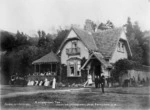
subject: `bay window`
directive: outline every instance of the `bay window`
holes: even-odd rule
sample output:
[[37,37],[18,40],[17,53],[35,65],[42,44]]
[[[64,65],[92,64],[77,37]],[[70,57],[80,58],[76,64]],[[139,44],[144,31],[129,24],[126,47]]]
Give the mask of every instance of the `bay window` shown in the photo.
[[70,60],[68,61],[67,62],[67,76],[70,77],[80,77],[81,75],[81,70],[80,72],[81,65],[81,61],[79,60]]

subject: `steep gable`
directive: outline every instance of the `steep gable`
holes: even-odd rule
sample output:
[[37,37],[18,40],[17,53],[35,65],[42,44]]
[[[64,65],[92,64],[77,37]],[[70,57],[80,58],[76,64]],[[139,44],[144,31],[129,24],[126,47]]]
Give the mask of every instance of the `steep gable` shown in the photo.
[[77,38],[78,37],[76,33],[72,30],[71,30],[67,37],[67,39],[73,38]]
[[98,49],[93,38],[92,34],[88,33],[88,32],[74,27],[73,29],[75,32],[80,38],[85,45],[88,49],[94,51],[98,50]]
[[119,40],[122,39],[126,41],[127,51],[131,57],[132,54],[126,37],[126,36],[123,30],[123,28],[117,28],[105,30],[97,32],[95,32],[91,33],[91,34],[84,30],[78,28],[72,27],[70,32],[62,44],[61,47],[64,45],[67,40],[68,37],[68,39],[73,38],[75,37],[80,39],[86,47],[87,49],[91,51],[95,51],[99,52],[106,58],[111,58],[113,54],[114,53],[117,46]]
[[59,50],[61,50],[64,45],[65,45],[66,41],[73,38],[77,38],[81,40],[87,49],[91,51],[95,51],[98,50],[98,49],[93,38],[93,36],[88,33],[88,32],[81,29],[80,29],[73,27],[70,29],[70,31],[64,40],[59,48],[59,49],[57,53],[61,52]]
[[122,28],[117,28],[113,29],[110,29],[103,31],[95,33],[93,33],[93,37],[97,46],[98,49],[101,54],[105,57],[106,57],[110,58],[115,50],[116,46],[122,31]]

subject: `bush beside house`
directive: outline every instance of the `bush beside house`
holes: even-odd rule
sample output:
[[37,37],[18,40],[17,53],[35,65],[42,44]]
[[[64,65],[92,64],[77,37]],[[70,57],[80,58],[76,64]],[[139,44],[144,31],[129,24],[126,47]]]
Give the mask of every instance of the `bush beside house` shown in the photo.
[[138,63],[137,62],[126,59],[120,59],[122,60],[118,60],[114,65],[114,67],[111,73],[112,79],[113,77],[113,82],[119,82],[119,85],[122,86],[132,86],[145,85],[149,85],[149,81],[150,77],[149,73],[150,67],[142,65],[141,65]]

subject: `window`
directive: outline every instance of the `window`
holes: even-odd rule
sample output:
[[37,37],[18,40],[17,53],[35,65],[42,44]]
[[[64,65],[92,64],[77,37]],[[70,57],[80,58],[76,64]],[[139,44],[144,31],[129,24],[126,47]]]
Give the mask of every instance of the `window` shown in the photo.
[[80,72],[81,65],[81,61],[77,61],[77,75],[80,76],[81,76],[81,70]]
[[72,48],[77,48],[77,40],[73,40],[75,41],[72,41]]
[[72,76],[76,77],[80,77],[81,75],[81,70],[80,72],[81,65],[81,61],[77,59],[69,61],[68,62],[67,69],[67,73],[68,77],[72,77]]
[[74,67],[70,67],[71,71],[71,75],[74,75]]
[[117,47],[118,52],[124,52],[124,50],[125,46],[124,46],[123,42],[119,42],[118,45],[118,49]]
[[56,64],[52,64],[52,72],[56,72]]
[[124,48],[125,48],[124,44],[122,44],[122,50],[124,53]]
[[122,50],[120,49],[120,45],[121,45],[119,41],[118,46],[118,51]]

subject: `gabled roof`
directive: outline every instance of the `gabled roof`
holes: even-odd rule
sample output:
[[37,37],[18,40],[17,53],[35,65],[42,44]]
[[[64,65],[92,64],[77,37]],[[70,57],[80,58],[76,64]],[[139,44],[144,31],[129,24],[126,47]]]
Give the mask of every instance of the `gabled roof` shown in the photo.
[[58,54],[60,49],[61,50],[64,45],[68,39],[67,38],[69,34],[72,30],[76,33],[74,34],[77,34],[78,38],[82,41],[87,48],[89,50],[93,51],[97,51],[98,49],[96,46],[95,42],[93,38],[92,34],[90,34],[86,31],[75,27],[71,27],[70,31],[62,43],[57,52]]
[[72,27],[72,28],[74,31],[82,41],[89,50],[93,50],[94,51],[98,50],[98,49],[93,38],[92,34],[91,34],[84,30],[78,28]]
[[101,53],[97,52],[93,52],[89,58],[84,64],[81,68],[82,69],[86,68],[85,67],[89,62],[92,58],[94,55],[96,59],[103,65],[107,68],[111,68],[112,66],[109,62],[105,61],[105,60],[102,55]]
[[[123,28],[119,28],[109,29],[101,31],[91,33],[91,34],[84,30],[74,27],[72,27],[71,30],[73,30],[85,45],[88,49],[89,50],[96,52],[100,52],[105,58],[111,58],[115,50],[121,35],[123,31]],[[60,49],[61,49],[63,45],[64,45],[67,40],[67,36],[65,40],[60,47]],[[131,56],[132,54],[130,50],[130,47],[128,47],[128,51]]]
[[102,53],[94,52],[93,54],[104,66],[108,68],[108,67],[112,67],[112,66],[109,62],[105,61],[105,60],[101,54]]
[[57,55],[52,52],[49,53],[37,60],[33,62],[32,63],[32,64],[36,64],[47,63],[54,63],[55,61],[55,63],[59,62],[59,57],[58,59]]
[[109,57],[108,58],[112,56],[113,52],[114,52],[119,39],[123,30],[122,28],[117,28],[113,29],[110,29],[95,33],[93,33],[93,37],[94,39],[99,52],[105,57]]

